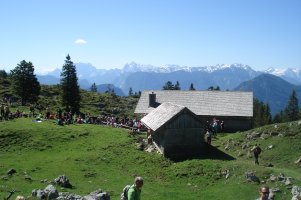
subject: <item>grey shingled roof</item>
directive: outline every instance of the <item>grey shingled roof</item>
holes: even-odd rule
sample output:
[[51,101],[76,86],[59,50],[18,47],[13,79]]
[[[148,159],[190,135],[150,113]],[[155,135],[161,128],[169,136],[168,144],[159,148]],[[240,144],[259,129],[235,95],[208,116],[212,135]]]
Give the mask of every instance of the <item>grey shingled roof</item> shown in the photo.
[[156,94],[156,102],[160,103],[168,102],[186,107],[197,115],[218,116],[234,116],[253,117],[253,92],[219,91],[189,91],[167,90],[154,90],[152,91],[143,91],[136,107],[135,113],[142,113],[146,114],[151,112],[154,108],[149,106],[149,94],[153,92]]
[[178,105],[177,105],[170,103],[163,103],[155,109],[154,109],[147,115],[141,119],[141,122],[150,128],[154,131],[155,131],[158,129],[183,110],[185,107]]

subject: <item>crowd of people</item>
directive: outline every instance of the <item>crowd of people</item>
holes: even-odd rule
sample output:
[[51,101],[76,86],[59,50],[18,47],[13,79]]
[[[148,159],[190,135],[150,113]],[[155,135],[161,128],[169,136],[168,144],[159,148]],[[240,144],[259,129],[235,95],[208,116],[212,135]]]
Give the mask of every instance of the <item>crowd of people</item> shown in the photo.
[[224,127],[225,129],[224,122],[225,121],[221,121],[215,118],[213,118],[212,122],[207,121],[206,124],[205,128],[206,134],[205,132],[205,137],[207,144],[211,145],[212,137],[214,137],[216,136],[218,132],[224,132]]
[[24,112],[17,109],[13,112],[11,112],[8,104],[0,104],[0,120],[7,120],[24,117],[34,118],[34,120],[39,122],[45,120],[55,120],[58,125],[81,124],[88,124],[105,125],[114,127],[119,128],[126,128],[131,129],[138,132],[147,130],[146,129],[141,122],[141,121],[136,118],[132,119],[126,116],[122,117],[122,118],[117,116],[111,115],[92,115],[88,113],[73,114],[71,111],[59,109],[55,112],[51,112],[51,111],[47,106],[43,112],[41,109],[37,110],[34,105],[29,105],[28,108],[29,112]]

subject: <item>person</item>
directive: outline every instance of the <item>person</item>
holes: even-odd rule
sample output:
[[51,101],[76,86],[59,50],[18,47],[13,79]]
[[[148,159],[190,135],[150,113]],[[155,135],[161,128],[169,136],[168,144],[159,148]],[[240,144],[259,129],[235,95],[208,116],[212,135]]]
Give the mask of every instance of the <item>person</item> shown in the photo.
[[206,135],[205,133],[207,144],[210,145],[211,145],[212,137],[212,132],[208,130],[207,129]]
[[274,197],[270,198],[269,195],[270,195],[269,188],[269,187],[265,185],[263,186],[259,189],[259,193],[260,197],[255,200],[272,200],[273,198]]
[[142,177],[136,177],[133,185],[129,188],[128,193],[128,200],[140,200],[141,198],[141,189],[143,185],[143,181]]
[[224,132],[224,127],[225,129],[224,122],[225,121],[221,121],[220,126],[220,131],[223,132]]
[[255,160],[255,164],[259,165],[259,163],[258,159],[260,152],[261,154],[261,149],[258,144],[254,144],[256,145],[250,150],[253,151]]
[[20,196],[20,195],[16,197],[16,200],[25,200],[25,197],[24,196]]

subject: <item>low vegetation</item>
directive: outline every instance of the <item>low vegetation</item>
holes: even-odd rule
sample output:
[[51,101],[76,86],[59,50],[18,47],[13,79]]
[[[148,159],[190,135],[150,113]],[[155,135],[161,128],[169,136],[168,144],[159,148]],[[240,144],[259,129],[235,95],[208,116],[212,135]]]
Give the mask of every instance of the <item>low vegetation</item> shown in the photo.
[[[0,198],[6,197],[8,191],[15,189],[24,196],[30,196],[33,189],[43,189],[52,181],[60,175],[66,175],[74,187],[70,189],[66,189],[56,186],[59,191],[68,191],[80,195],[85,195],[99,188],[110,193],[111,199],[118,199],[124,185],[133,183],[133,178],[137,175],[144,177],[145,181],[142,195],[143,199],[192,199],[256,199],[258,188],[261,183],[248,182],[245,176],[245,172],[254,172],[261,182],[265,181],[271,188],[279,188],[280,192],[276,193],[278,199],[291,199],[290,186],[278,181],[273,182],[269,180],[271,174],[278,176],[281,172],[287,177],[293,177],[292,184],[301,186],[301,175],[300,164],[293,163],[301,156],[301,122],[295,122],[266,126],[245,132],[232,134],[219,134],[213,141],[213,153],[203,157],[178,161],[174,161],[164,158],[159,153],[150,153],[140,150],[136,142],[146,137],[144,134],[129,137],[128,130],[97,125],[84,124],[59,126],[53,121],[33,122],[31,118],[22,118],[9,121],[0,121]],[[260,166],[255,165],[253,159],[247,152],[255,143],[259,143],[263,150],[259,160]],[[17,172],[11,176],[5,174],[13,167]]]

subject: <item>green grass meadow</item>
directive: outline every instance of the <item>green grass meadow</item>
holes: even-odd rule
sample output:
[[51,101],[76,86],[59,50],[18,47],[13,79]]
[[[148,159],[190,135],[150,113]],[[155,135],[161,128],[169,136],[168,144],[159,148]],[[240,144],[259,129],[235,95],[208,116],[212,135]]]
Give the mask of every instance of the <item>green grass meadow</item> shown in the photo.
[[[23,118],[10,121],[0,121],[0,199],[6,197],[11,189],[17,190],[12,199],[19,195],[30,196],[33,189],[44,189],[49,183],[60,175],[66,175],[74,187],[70,189],[66,189],[56,186],[59,191],[68,191],[83,196],[99,188],[110,193],[111,199],[116,200],[120,199],[120,194],[124,186],[133,182],[134,177],[138,175],[143,177],[145,181],[142,193],[142,200],[175,200],[218,199],[225,200],[240,199],[245,200],[257,198],[260,184],[246,182],[245,171],[255,171],[260,180],[265,180],[272,174],[277,175],[281,172],[290,177],[296,177],[293,181],[294,185],[301,186],[301,168],[293,162],[301,156],[301,123],[280,124],[276,131],[283,134],[283,137],[274,136],[266,139],[257,139],[249,141],[250,145],[259,143],[263,149],[259,166],[254,166],[253,158],[247,157],[247,150],[242,149],[236,142],[243,142],[248,132],[229,134],[222,134],[213,140],[213,144],[222,154],[232,156],[234,160],[229,160],[222,156],[207,156],[203,158],[198,158],[179,161],[168,160],[157,153],[149,153],[139,150],[136,143],[141,138],[145,138],[144,134],[133,136],[128,136],[128,130],[97,125],[82,124],[59,126],[53,121],[34,122],[29,118]],[[276,194],[276,199],[291,199],[290,190],[281,182],[266,182],[271,188],[276,187],[280,188],[281,192]],[[276,128],[272,125],[251,131],[272,132]],[[11,168],[16,169],[17,173],[11,176],[5,174]],[[230,176],[227,180],[222,173],[225,169],[230,171]],[[228,142],[230,149],[225,151],[224,147]],[[267,163],[272,163],[275,167],[265,167]],[[268,145],[274,145],[273,149],[267,150]],[[30,176],[32,180],[27,180],[25,176]]]

